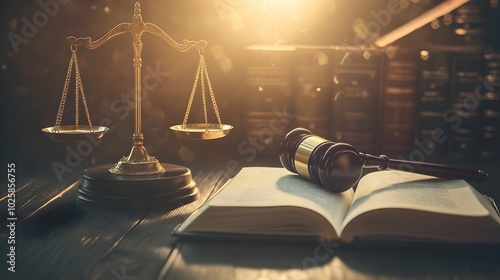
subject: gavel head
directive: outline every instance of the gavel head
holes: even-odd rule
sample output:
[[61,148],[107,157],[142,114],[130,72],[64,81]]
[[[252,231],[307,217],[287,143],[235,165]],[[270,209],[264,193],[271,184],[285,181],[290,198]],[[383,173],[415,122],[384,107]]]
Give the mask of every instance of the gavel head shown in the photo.
[[358,151],[352,146],[348,144],[331,142],[321,137],[312,134],[309,130],[302,128],[296,128],[289,132],[285,137],[281,144],[280,159],[282,165],[288,170],[301,176],[314,181],[320,184],[327,189],[335,193],[343,192],[356,185],[361,176],[363,167],[363,161]]

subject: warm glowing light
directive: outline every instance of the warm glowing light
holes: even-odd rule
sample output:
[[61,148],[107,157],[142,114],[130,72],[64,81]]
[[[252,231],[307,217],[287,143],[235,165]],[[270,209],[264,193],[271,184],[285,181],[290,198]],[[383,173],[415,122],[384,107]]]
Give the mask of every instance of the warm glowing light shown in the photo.
[[258,27],[258,31],[263,41],[263,43],[277,45],[284,43],[290,40],[291,32],[291,26],[295,24],[299,18],[296,11],[297,1],[269,0],[264,0],[258,10],[257,18],[259,26]]
[[443,23],[446,25],[450,25],[452,23],[453,19],[453,15],[450,13],[443,16]]
[[368,33],[365,22],[364,21],[362,18],[356,18],[353,23],[353,31],[355,32],[356,36],[362,39],[366,39],[368,38],[367,35]]
[[335,84],[339,84],[340,82],[337,76],[335,76],[334,75],[333,80]]
[[[245,30],[244,39],[253,39],[251,44],[268,45],[274,45],[293,44],[304,35],[307,36],[315,32],[319,32],[323,33],[325,29],[319,29],[319,24],[326,20],[331,21],[328,15],[332,15],[337,7],[337,1],[329,0],[254,0],[250,1],[232,0],[213,0],[212,4],[219,19],[230,27],[235,31]],[[255,39],[247,36],[257,36]]]
[[261,43],[275,45],[292,42],[297,34],[307,31],[309,22],[306,19],[314,20],[314,12],[312,8],[318,5],[318,1],[306,0],[259,0],[251,3],[258,6],[253,10],[255,13],[255,18],[257,21],[257,30],[261,40]]
[[111,11],[109,6],[105,6],[104,8],[104,12],[106,13],[110,13]]
[[222,46],[218,44],[215,44],[210,50],[213,57],[219,61],[219,66],[221,70],[225,73],[227,73],[231,72],[232,68],[232,63],[231,59],[227,56],[226,55],[224,50]]
[[217,44],[216,44],[211,48],[211,52],[213,56],[213,57],[219,60],[224,58],[225,56],[224,50],[221,45]]
[[371,58],[371,52],[369,51],[364,51],[363,54],[363,58],[365,58],[367,60]]
[[436,19],[431,22],[431,27],[434,29],[438,29],[440,27],[440,23],[438,19]]
[[221,69],[224,73],[228,73],[231,72],[232,68],[232,61],[227,57],[225,57],[221,59],[219,65]]
[[329,63],[329,57],[325,53],[320,51],[315,54],[312,59],[313,63],[317,65],[328,65]]
[[455,28],[455,33],[458,35],[465,35],[467,34],[467,30],[463,28],[457,28],[456,30]]
[[420,56],[422,60],[427,60],[429,57],[429,52],[426,50],[421,50],[420,52]]
[[[464,4],[470,0],[449,0],[442,2],[431,9],[423,13],[388,33],[383,36],[375,41],[375,45],[379,47],[384,47],[389,45],[401,38],[407,35],[421,27],[431,22],[436,19],[449,13]],[[417,0],[412,0],[413,3]]]

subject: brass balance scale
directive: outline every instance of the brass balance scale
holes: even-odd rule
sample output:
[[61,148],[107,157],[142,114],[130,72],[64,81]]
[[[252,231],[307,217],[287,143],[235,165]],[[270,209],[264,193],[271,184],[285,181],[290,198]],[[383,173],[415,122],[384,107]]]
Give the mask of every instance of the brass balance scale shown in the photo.
[[[207,44],[205,40],[195,41],[184,40],[182,44],[176,42],[155,24],[143,22],[141,14],[140,4],[136,1],[132,23],[120,23],[98,40],[92,41],[90,37],[78,38],[71,36],[67,38],[72,53],[54,126],[41,129],[48,138],[54,141],[64,142],[85,140],[89,137],[100,138],[108,131],[107,127],[92,125],[80,75],[76,53],[79,45],[89,49],[96,49],[112,38],[127,32],[132,33],[134,56],[133,63],[135,71],[135,127],[133,137],[133,146],[129,155],[121,159],[115,164],[104,165],[87,168],[84,172],[78,195],[79,201],[86,204],[108,207],[133,208],[141,208],[162,207],[173,208],[196,200],[198,196],[198,190],[188,168],[172,164],[160,163],[156,158],[149,155],[143,145],[144,137],[141,131],[141,88],[142,46],[141,37],[143,33],[150,33],[161,38],[177,51],[185,52],[192,48],[196,48],[199,53],[199,64],[185,114],[182,124],[170,127],[176,136],[182,139],[193,140],[207,140],[220,138],[226,136],[233,127],[222,123],[205,62],[204,55],[204,48]],[[75,124],[69,125],[61,124],[73,67],[74,67],[76,88],[75,95]],[[204,113],[204,123],[187,123],[198,83],[200,81]],[[208,123],[205,81],[208,86],[208,90],[218,123]],[[79,105],[80,93],[88,124],[84,125],[79,123]]]

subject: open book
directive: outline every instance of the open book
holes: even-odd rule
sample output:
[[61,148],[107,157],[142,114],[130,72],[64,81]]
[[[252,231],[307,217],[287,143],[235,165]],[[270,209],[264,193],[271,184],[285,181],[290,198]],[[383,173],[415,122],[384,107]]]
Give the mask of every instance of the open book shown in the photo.
[[180,235],[227,234],[246,234],[284,236],[318,236],[326,240],[337,240],[348,244],[357,238],[372,240],[403,240],[478,243],[500,243],[500,218],[488,199],[479,193],[463,180],[447,180],[429,176],[398,171],[379,171],[368,174],[361,178],[355,193],[352,189],[339,194],[331,193],[321,187],[290,172],[283,168],[263,167],[245,167],[218,192],[179,226],[174,234]]

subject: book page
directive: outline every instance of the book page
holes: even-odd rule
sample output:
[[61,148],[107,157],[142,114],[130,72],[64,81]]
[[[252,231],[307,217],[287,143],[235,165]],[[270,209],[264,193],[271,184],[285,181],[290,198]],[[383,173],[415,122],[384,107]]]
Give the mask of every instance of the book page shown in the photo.
[[353,191],[351,190],[338,194],[331,193],[320,186],[299,176],[288,171],[284,168],[262,167],[245,167],[234,177],[230,183],[208,202],[210,206],[219,206],[226,207],[230,206],[247,207],[297,206],[307,208],[319,213],[329,221],[337,232],[346,215],[351,203],[353,195]]
[[359,182],[358,187],[354,196],[352,205],[342,226],[343,228],[355,217],[365,212],[377,209],[398,208],[418,210],[450,215],[469,216],[485,216],[490,215],[488,211],[477,199],[474,195],[469,184],[463,180],[456,180],[440,179],[436,177],[394,170],[374,172],[366,175]]

